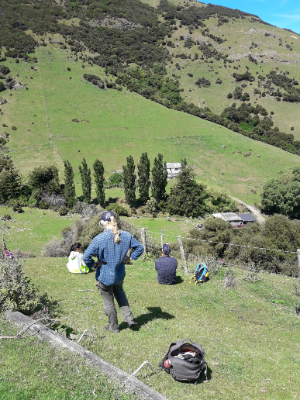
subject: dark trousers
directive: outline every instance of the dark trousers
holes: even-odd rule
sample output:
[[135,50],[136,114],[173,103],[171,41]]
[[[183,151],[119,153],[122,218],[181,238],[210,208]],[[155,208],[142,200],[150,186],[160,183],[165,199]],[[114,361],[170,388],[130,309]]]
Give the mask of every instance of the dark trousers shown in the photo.
[[117,329],[119,328],[116,309],[114,299],[115,298],[119,306],[124,322],[128,322],[134,319],[134,317],[130,309],[128,301],[125,293],[123,287],[124,279],[116,284],[109,286],[104,285],[103,283],[97,280],[96,285],[102,297],[103,301],[103,309],[108,318],[108,323],[112,329]]

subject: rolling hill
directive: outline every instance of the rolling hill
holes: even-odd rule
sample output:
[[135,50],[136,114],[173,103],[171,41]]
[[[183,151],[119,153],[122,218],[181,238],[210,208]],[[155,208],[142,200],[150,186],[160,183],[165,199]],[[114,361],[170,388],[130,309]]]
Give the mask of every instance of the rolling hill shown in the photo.
[[[279,101],[268,93],[273,87],[265,89],[258,87],[262,94],[254,94],[254,89],[271,79],[270,72],[274,70],[296,83],[299,78],[300,44],[298,35],[266,24],[257,17],[242,12],[232,13],[223,7],[214,9],[201,3],[185,3],[180,15],[172,15],[188,20],[170,19],[174,10],[166,2],[145,4],[135,1],[139,5],[134,13],[117,1],[113,2],[114,8],[100,10],[104,3],[99,0],[97,10],[78,1],[73,3],[66,1],[63,6],[51,1],[34,2],[28,1],[26,12],[45,22],[40,25],[29,20],[22,22],[22,5],[14,0],[0,3],[1,8],[10,6],[20,8],[19,13],[9,14],[8,7],[6,23],[0,30],[0,42],[2,46],[1,64],[11,69],[9,75],[24,87],[18,90],[4,90],[0,96],[8,102],[0,106],[2,110],[0,133],[9,140],[2,150],[9,152],[24,177],[36,166],[54,163],[62,171],[63,160],[70,160],[75,169],[75,179],[80,194],[78,166],[84,156],[90,166],[97,157],[104,162],[107,177],[116,169],[121,169],[128,155],[132,154],[136,162],[145,150],[152,160],[161,151],[167,162],[178,162],[184,156],[194,167],[198,177],[206,183],[227,188],[231,194],[248,202],[258,202],[262,185],[284,168],[299,165],[299,156],[262,142],[264,134],[256,140],[244,135],[246,130],[251,137],[251,122],[244,123],[243,135],[211,121],[235,101],[237,109],[243,104],[261,105],[267,112],[267,116],[260,115],[261,121],[271,121],[282,131],[291,134],[291,127],[296,140],[300,139],[299,122],[296,117],[298,103]],[[152,97],[138,88],[140,95],[128,85],[128,72],[137,68],[142,77],[152,73],[147,85],[156,88],[155,78],[161,79],[162,85]],[[247,101],[227,98],[228,93],[233,93],[237,84],[233,74],[244,74],[247,70],[254,77],[255,81],[245,83],[241,94],[250,93]],[[180,111],[178,105],[171,104],[170,95],[180,95],[179,105],[193,103],[193,107],[204,112],[203,118]],[[83,74],[91,74],[101,78],[107,90],[102,90],[84,79]],[[188,19],[194,9],[208,11],[190,25]],[[52,20],[45,20],[46,5],[51,5]],[[140,43],[129,42],[134,34],[139,34]],[[209,81],[210,85],[194,84],[201,78]],[[11,43],[3,35],[8,32],[11,37]],[[286,135],[286,143],[290,144],[291,135]],[[159,75],[162,64],[166,71]],[[16,28],[8,29],[12,21]],[[23,39],[17,43],[16,35]],[[282,91],[290,90],[288,85]],[[277,133],[270,130],[270,136]]]

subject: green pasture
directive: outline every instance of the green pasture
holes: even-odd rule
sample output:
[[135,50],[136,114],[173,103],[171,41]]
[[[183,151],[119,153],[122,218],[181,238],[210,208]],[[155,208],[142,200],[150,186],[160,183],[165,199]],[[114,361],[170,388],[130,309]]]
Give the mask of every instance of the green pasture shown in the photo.
[[[40,256],[45,245],[54,237],[60,239],[61,235],[60,233],[63,228],[71,225],[76,218],[80,218],[80,215],[64,216],[59,216],[58,213],[51,210],[43,210],[24,207],[24,213],[20,214],[13,212],[11,207],[0,207],[0,218],[6,214],[8,214],[12,217],[13,221],[0,221],[0,232],[4,234],[7,248],[13,252],[19,249],[23,252],[30,253],[36,256]],[[193,228],[200,221],[196,220],[181,219],[169,221],[165,218],[131,217],[121,217],[125,220],[134,225],[137,229],[146,228],[148,233],[160,244],[160,240],[161,230],[164,229],[165,241],[170,243],[176,241],[178,235],[185,236],[191,228]]]
[[5,234],[5,240],[7,248],[13,252],[19,249],[23,252],[34,254],[36,256],[40,256],[45,244],[49,242],[54,236],[60,238],[60,231],[65,227],[71,225],[76,217],[64,216],[59,216],[58,213],[51,210],[42,210],[24,207],[24,213],[13,213],[11,207],[6,207],[2,206],[0,209],[0,217],[8,213],[14,221],[0,221],[0,231]]
[[[80,399],[84,400],[88,399],[115,400],[115,399],[128,400],[133,399],[133,396],[126,395],[119,390],[113,382],[107,382],[106,378],[95,369],[87,366],[79,356],[71,354],[68,350],[62,349],[54,349],[49,344],[41,342],[34,336],[30,336],[26,334],[17,340],[11,339],[1,339],[0,352],[1,361],[0,368],[0,398],[4,400],[29,400],[33,399],[38,400],[63,400]],[[2,313],[0,316],[0,336],[15,336],[18,332],[16,327],[5,320]]]
[[127,221],[138,229],[146,228],[148,234],[155,239],[157,243],[161,243],[161,230],[164,229],[164,241],[169,243],[173,242],[177,242],[177,235],[185,236],[188,234],[189,230],[195,227],[199,222],[199,220],[189,220],[185,218],[177,219],[173,218],[170,222],[165,218],[158,218],[138,217],[140,218],[132,217],[122,217],[122,219]]
[[[51,298],[55,315],[66,318],[65,323],[77,336],[87,329],[88,331],[81,343],[84,347],[129,373],[133,373],[145,360],[149,361],[155,371],[145,368],[138,373],[137,378],[170,399],[223,399],[233,400],[248,399],[279,400],[299,399],[299,319],[295,313],[293,303],[300,300],[293,293],[293,285],[297,280],[268,274],[260,274],[260,281],[254,284],[244,280],[248,272],[234,268],[237,284],[234,290],[223,289],[223,281],[225,270],[221,269],[217,275],[212,275],[209,281],[201,286],[189,285],[189,278],[179,268],[178,284],[171,286],[164,286],[157,283],[154,261],[141,260],[127,266],[127,275],[125,281],[125,288],[132,310],[139,325],[133,330],[128,329],[126,324],[121,322],[119,335],[104,331],[107,320],[102,309],[102,299],[96,290],[94,274],[80,275],[70,275],[65,265],[67,260],[63,258],[34,258],[26,261],[24,271],[41,291],[47,291]],[[187,337],[199,343],[205,348],[209,371],[209,381],[198,385],[176,382],[164,372],[156,372],[157,365],[166,353],[171,342]]]
[[[6,62],[14,76],[19,75],[18,79],[24,84],[28,84],[28,89],[2,93],[9,102],[2,107],[4,114],[3,121],[9,128],[0,127],[0,131],[8,131],[10,138],[8,147],[16,165],[25,177],[35,166],[53,163],[59,167],[62,176],[63,167],[62,160],[69,159],[74,167],[77,194],[81,195],[81,188],[78,167],[84,156],[91,167],[96,157],[104,162],[107,177],[116,169],[122,169],[128,155],[132,155],[137,162],[142,153],[147,151],[152,163],[159,151],[163,153],[167,162],[179,162],[182,157],[187,157],[188,163],[194,167],[199,179],[209,184],[224,187],[232,194],[249,203],[258,202],[263,183],[274,176],[282,169],[298,165],[300,158],[271,146],[255,141],[201,119],[163,107],[134,93],[114,90],[100,90],[83,79],[83,73],[93,73],[105,79],[104,71],[97,66],[86,64],[82,69],[82,63],[74,61],[69,51],[59,49],[56,44],[36,49],[38,64],[28,64],[21,61],[18,65],[13,61]],[[251,148],[253,155],[246,158],[242,153],[248,153]],[[12,125],[17,126],[17,130],[11,130]],[[253,194],[251,190],[258,192]]]

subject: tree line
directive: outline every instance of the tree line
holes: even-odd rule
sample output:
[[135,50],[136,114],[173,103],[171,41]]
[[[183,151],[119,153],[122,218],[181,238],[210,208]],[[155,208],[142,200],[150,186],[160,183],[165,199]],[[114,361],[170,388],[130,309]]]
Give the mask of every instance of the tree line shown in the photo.
[[[45,192],[50,196],[57,196],[62,195],[68,207],[72,208],[77,201],[74,178],[74,170],[69,160],[64,160],[64,184],[60,184],[59,179],[59,172],[57,167],[53,165],[34,168],[29,175],[27,183],[24,182],[18,170],[16,169],[10,156],[2,155],[0,159],[0,202],[3,204],[13,205],[18,202],[21,205],[48,207],[43,199]],[[123,167],[123,175],[121,178],[118,173],[115,180],[113,174],[109,179],[112,184],[119,184],[123,179],[126,202],[131,206],[135,205],[136,201],[136,189],[138,189],[140,194],[139,201],[139,205],[145,205],[149,198],[149,192],[151,187],[153,197],[158,202],[164,198],[166,192],[167,180],[167,171],[166,164],[163,160],[163,155],[159,154],[155,157],[152,169],[152,180],[150,180],[150,162],[147,153],[143,153],[137,165],[137,176],[136,174],[134,161],[132,156],[127,157],[127,163]],[[105,206],[105,169],[103,163],[97,158],[93,164],[93,174],[84,157],[79,169],[82,191],[82,200],[88,204],[92,202],[92,174],[94,179],[97,203],[103,207]]]
[[[59,183],[59,173],[58,169],[55,165],[34,167],[25,183],[19,172],[15,167],[10,156],[1,155],[0,160],[0,203],[9,205],[13,207],[15,211],[21,211],[22,206],[35,206],[46,209],[51,205],[55,208],[65,208],[67,213],[66,206],[71,209],[78,200],[76,194],[74,178],[74,171],[71,163],[67,160],[64,161],[64,184]],[[103,164],[100,160],[96,159],[93,165],[93,172],[97,201],[103,207],[105,202],[104,180],[104,168]],[[79,168],[81,180],[82,192],[82,200],[87,203],[91,202],[92,181],[91,170],[88,166],[84,158]]]
[[[135,213],[138,207],[142,213],[155,215],[159,212],[191,217],[199,217],[211,212],[222,211],[236,211],[235,203],[231,200],[227,194],[215,188],[208,189],[203,183],[198,183],[193,169],[187,165],[186,159],[181,160],[181,171],[168,195],[166,189],[168,182],[168,175],[166,163],[162,154],[158,154],[154,159],[151,169],[148,153],[144,152],[136,165],[131,155],[127,157],[122,174],[114,174],[109,178],[109,182],[119,184],[122,178],[123,183],[125,199],[131,210],[130,213]],[[89,204],[93,201],[101,206],[114,208],[117,213],[122,212],[127,216],[129,210],[119,205],[107,204],[105,197],[106,180],[104,176],[105,170],[102,160],[96,159],[91,169],[84,158],[79,166],[79,171],[81,180],[82,196],[78,198],[76,194],[74,178],[74,170],[69,160],[64,160],[64,184],[60,184],[58,168],[53,165],[34,168],[29,175],[26,183],[15,168],[10,157],[2,155],[0,159],[0,203],[12,206],[15,211],[22,212],[22,206],[36,207],[46,209],[50,207],[59,211],[61,215],[67,214],[68,210],[72,209],[79,200]],[[93,181],[95,186],[96,199],[92,199],[92,187]]]

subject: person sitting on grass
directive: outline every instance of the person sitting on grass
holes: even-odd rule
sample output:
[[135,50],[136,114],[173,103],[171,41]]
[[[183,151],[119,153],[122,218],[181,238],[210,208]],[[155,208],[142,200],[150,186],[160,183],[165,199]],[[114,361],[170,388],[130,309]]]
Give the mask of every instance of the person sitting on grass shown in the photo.
[[87,273],[93,270],[94,269],[89,269],[83,260],[83,256],[81,253],[81,243],[77,242],[71,245],[70,253],[67,265],[68,271],[71,273],[76,273],[80,274]]
[[[129,233],[118,229],[114,213],[109,211],[104,211],[101,215],[99,224],[104,227],[104,232],[96,236],[85,252],[83,258],[86,264],[90,267],[97,266],[96,275],[96,285],[103,299],[103,309],[108,318],[108,325],[103,328],[114,333],[119,333],[119,328],[116,309],[114,299],[115,298],[119,306],[124,322],[126,322],[130,328],[137,324],[131,311],[129,305],[123,286],[125,275],[125,265],[132,259],[137,260],[139,256],[143,253],[143,246]],[[134,250],[130,257],[125,256],[130,248]],[[96,255],[98,259],[97,263],[92,259],[92,255]]]
[[155,268],[157,271],[157,277],[158,283],[163,284],[175,284],[176,282],[176,278],[177,260],[176,258],[170,257],[171,249],[168,243],[164,243],[166,244],[163,244],[162,253],[162,257],[156,260],[155,263]]

